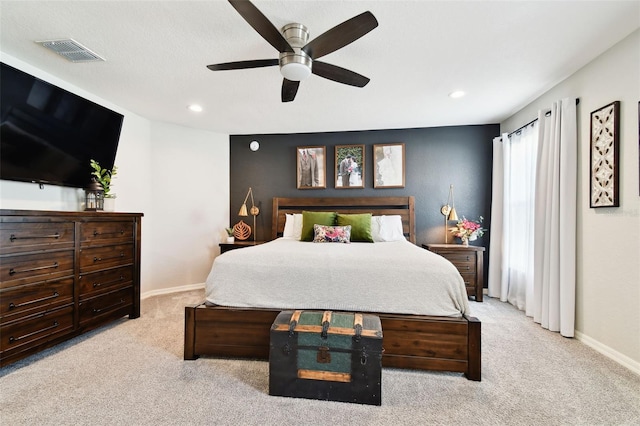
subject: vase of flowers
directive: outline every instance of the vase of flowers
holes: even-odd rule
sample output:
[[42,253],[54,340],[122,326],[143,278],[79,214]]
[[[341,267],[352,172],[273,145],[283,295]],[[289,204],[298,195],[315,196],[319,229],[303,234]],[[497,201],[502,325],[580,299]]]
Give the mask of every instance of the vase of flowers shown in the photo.
[[482,228],[483,217],[481,215],[478,221],[468,220],[463,216],[462,219],[458,220],[456,227],[451,229],[452,234],[456,237],[460,238],[462,242],[465,246],[468,246],[469,241],[474,241],[480,236],[482,236],[487,229]]

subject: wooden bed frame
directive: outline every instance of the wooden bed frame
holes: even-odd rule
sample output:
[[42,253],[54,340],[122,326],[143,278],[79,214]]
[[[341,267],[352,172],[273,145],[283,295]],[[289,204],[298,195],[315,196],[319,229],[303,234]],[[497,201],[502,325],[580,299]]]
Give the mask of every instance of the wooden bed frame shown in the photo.
[[[471,317],[456,318],[401,314],[378,313],[383,327],[383,366],[413,369],[458,372],[463,373],[469,380],[481,381],[481,323],[477,318]],[[184,360],[193,360],[201,356],[268,359],[270,328],[280,309],[235,308],[220,306],[210,306],[204,303],[185,307]],[[398,215],[402,217],[404,231],[409,241],[415,243],[415,228],[414,197],[317,198],[273,198],[272,235],[274,239],[282,235],[286,214],[299,213],[304,210],[323,211],[337,211],[343,213],[357,213],[370,212],[374,215]]]

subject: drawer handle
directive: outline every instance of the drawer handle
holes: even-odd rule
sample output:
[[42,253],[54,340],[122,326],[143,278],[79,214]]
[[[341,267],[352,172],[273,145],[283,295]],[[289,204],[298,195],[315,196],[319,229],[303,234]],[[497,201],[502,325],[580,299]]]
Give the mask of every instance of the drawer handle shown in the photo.
[[93,287],[96,288],[102,285],[107,285],[117,283],[124,280],[124,276],[122,274],[118,279],[110,280],[112,281],[100,282],[95,282],[93,283]]
[[55,233],[55,234],[39,236],[28,236],[18,237],[14,235],[16,234],[11,234],[10,238],[10,242],[20,239],[24,240],[29,239],[42,239],[51,238],[58,239],[60,236],[58,232]]
[[122,228],[120,231],[108,232],[102,232],[102,233],[97,230],[94,230],[93,234],[94,238],[95,236],[104,235],[115,235],[119,234],[120,235],[124,235],[124,231]]
[[55,291],[52,296],[49,296],[41,298],[18,304],[17,305],[12,302],[8,305],[10,310],[21,307],[27,306],[31,304],[42,302],[50,299],[54,299],[58,297],[59,297],[59,292]]
[[27,269],[17,270],[13,268],[10,269],[9,273],[10,277],[18,273],[31,272],[40,270],[49,269],[54,268],[52,269],[58,268],[59,265],[58,262],[54,262],[54,264],[50,266],[44,266],[31,268]]
[[125,299],[121,297],[120,301],[110,306],[99,309],[95,308],[92,309],[93,314],[98,314],[104,311],[110,310],[120,305],[125,303]]
[[18,337],[17,338],[12,336],[9,337],[9,343],[13,343],[24,339],[32,336],[55,328],[59,326],[59,325],[58,321],[53,321],[53,325],[31,333]]
[[115,256],[102,258],[100,257],[95,257],[94,256],[93,261],[96,262],[104,260],[110,260],[122,258],[124,257],[124,252],[119,253],[121,254]]

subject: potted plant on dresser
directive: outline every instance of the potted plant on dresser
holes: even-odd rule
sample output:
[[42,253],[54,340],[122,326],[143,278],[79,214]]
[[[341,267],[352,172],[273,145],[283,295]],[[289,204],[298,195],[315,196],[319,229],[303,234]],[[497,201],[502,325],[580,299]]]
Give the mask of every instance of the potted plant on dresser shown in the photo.
[[112,180],[117,173],[117,168],[115,165],[111,170],[102,168],[96,160],[90,160],[90,164],[93,169],[92,174],[95,178],[102,186],[104,190],[104,211],[115,211],[115,202],[116,194],[111,192],[111,188]]

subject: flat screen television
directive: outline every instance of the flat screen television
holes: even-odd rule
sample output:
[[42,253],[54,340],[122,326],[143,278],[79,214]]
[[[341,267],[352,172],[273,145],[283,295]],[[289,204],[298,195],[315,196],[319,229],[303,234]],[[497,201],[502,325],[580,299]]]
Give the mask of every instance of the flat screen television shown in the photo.
[[124,116],[6,64],[0,62],[0,106],[1,110],[0,135],[0,179],[41,183],[83,188],[90,184],[91,174],[90,160],[94,159],[104,168],[113,168]]

